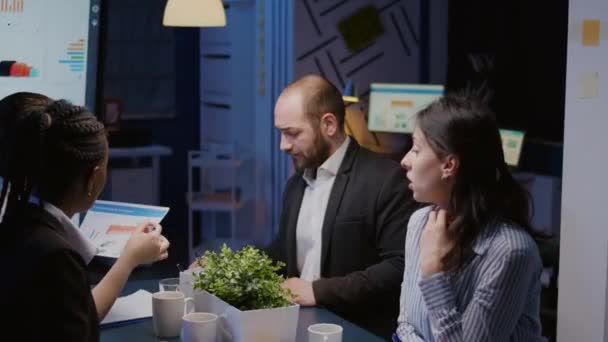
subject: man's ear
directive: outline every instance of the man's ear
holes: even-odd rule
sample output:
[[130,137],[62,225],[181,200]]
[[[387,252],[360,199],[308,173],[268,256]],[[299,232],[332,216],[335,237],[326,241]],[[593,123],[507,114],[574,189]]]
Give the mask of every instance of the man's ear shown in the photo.
[[456,155],[452,154],[450,154],[444,158],[442,165],[442,179],[446,180],[455,177],[459,169],[459,159]]
[[327,112],[329,113],[326,113],[322,114],[320,121],[320,127],[322,131],[323,132],[328,136],[333,136],[337,133],[338,129],[338,121],[336,116],[332,113]]

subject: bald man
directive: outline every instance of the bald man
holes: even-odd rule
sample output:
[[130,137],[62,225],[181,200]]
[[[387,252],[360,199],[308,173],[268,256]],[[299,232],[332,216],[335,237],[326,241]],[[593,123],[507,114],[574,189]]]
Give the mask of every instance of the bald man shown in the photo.
[[288,181],[284,195],[279,232],[275,239],[266,249],[269,256],[288,264],[283,271],[288,278],[285,284],[295,295],[296,302],[304,306],[323,306],[384,338],[389,338],[395,330],[399,304],[400,285],[403,277],[405,231],[410,215],[418,206],[413,200],[405,176],[398,163],[361,147],[344,132],[345,109],[340,91],[328,81],[319,76],[309,75],[294,82],[285,89],[277,100],[274,114],[275,126],[281,133],[280,149],[291,156],[297,171]]

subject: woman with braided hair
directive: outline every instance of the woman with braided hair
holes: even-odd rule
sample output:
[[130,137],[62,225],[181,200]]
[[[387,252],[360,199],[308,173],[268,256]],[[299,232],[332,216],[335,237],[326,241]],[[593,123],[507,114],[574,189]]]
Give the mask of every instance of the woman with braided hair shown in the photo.
[[[117,298],[133,269],[139,265],[167,258],[168,241],[160,234],[161,228],[148,232],[145,224],[137,227],[120,257],[99,284],[91,291],[85,270],[97,250],[70,220],[74,214],[88,210],[100,194],[106,179],[108,144],[103,126],[86,108],[72,105],[64,100],[54,101],[43,95],[30,93],[17,93],[0,100],[0,176],[3,180],[0,202],[3,214],[0,226],[0,269],[3,275],[0,285],[0,305],[7,314],[0,322],[0,331],[19,331],[21,341],[99,341],[99,324]],[[39,199],[36,205],[30,198],[33,194]]]

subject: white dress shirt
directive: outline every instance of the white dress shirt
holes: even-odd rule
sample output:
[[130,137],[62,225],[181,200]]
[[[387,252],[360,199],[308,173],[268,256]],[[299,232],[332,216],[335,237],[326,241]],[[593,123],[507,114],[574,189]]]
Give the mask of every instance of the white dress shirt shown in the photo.
[[64,228],[66,233],[65,237],[68,242],[82,258],[87,265],[97,253],[97,248],[82,232],[74,223],[72,220],[67,217],[63,211],[48,202],[44,202],[43,208],[61,223]]
[[296,229],[297,253],[297,264],[300,274],[300,278],[309,281],[313,281],[320,278],[320,264],[322,244],[322,229],[329,197],[338,171],[343,160],[350,141],[348,135],[342,145],[317,169],[316,178],[313,178],[311,169],[306,169],[303,174],[303,178],[307,184],[304,193],[298,217]]

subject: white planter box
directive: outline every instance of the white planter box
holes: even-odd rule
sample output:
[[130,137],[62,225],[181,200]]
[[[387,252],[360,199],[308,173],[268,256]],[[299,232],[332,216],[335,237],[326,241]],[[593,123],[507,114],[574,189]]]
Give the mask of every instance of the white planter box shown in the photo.
[[195,303],[195,312],[209,312],[217,314],[219,318],[217,331],[218,337],[218,342],[292,342],[296,340],[299,312],[299,305],[269,309],[241,311],[206,291],[192,291],[191,273],[187,271],[180,274],[180,287],[183,291],[192,295]]

